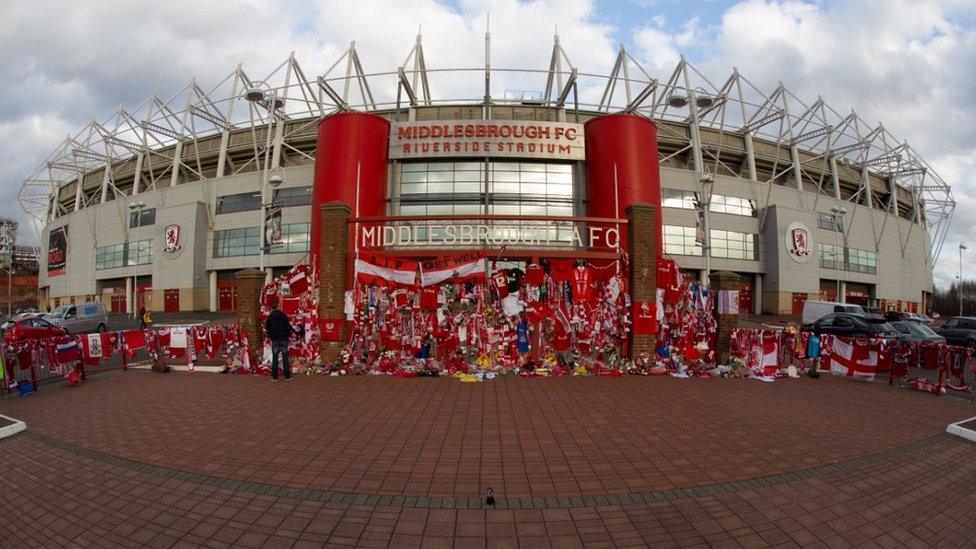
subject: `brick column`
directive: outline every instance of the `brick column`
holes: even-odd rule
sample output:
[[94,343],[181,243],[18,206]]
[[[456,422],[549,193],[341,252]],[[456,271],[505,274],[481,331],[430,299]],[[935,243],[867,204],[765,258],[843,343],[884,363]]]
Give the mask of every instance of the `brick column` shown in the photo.
[[[716,311],[718,326],[715,354],[719,364],[728,364],[732,329],[737,328],[738,312],[731,314],[718,314],[718,301],[716,301]],[[716,293],[716,300],[720,291],[739,291],[741,278],[738,274],[728,271],[717,271],[710,274],[710,290]]]
[[[656,302],[656,256],[657,244],[656,239],[660,229],[656,220],[656,206],[648,203],[636,203],[627,207],[625,211],[628,222],[628,239],[630,266],[630,294],[633,301],[652,304]],[[638,358],[643,352],[653,359],[656,341],[656,334],[631,334],[630,358]]]
[[[333,201],[321,205],[321,236],[319,254],[320,285],[319,290],[319,316],[321,320],[343,318],[344,296],[348,284],[351,280],[349,252],[353,247],[348,221],[351,211],[350,207],[341,201]],[[348,325],[344,320],[340,324],[340,342],[321,342],[321,355],[325,361],[333,361],[337,359],[347,337]]]
[[261,310],[260,299],[260,293],[265,281],[265,273],[259,269],[248,268],[235,273],[235,278],[237,282],[237,297],[236,308],[238,324],[248,330],[250,349],[259,359],[262,353],[263,331],[260,314]]

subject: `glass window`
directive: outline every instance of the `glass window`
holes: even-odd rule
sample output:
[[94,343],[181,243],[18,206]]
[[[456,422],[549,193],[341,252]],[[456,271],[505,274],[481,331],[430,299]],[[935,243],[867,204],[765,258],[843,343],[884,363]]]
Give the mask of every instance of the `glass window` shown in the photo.
[[401,163],[399,183],[400,198],[399,211],[400,215],[425,215],[448,214],[507,213],[527,215],[572,215],[574,196],[572,164],[552,164],[532,162],[491,162],[486,165],[480,162]]
[[697,198],[697,192],[663,188],[661,191],[662,195],[662,206],[683,209],[695,209],[695,205]]
[[284,224],[282,228],[282,246],[274,247],[270,249],[271,253],[305,252],[309,250],[309,223],[297,223],[293,224]]
[[250,192],[227,195],[218,197],[216,205],[216,213],[221,214],[259,210],[261,209],[261,194],[259,190]]
[[819,212],[818,223],[819,228],[837,232],[842,232],[842,227],[841,220],[836,216],[832,214],[821,212]]
[[[573,216],[575,200],[573,163],[552,164],[541,162],[466,162],[402,163],[400,169],[398,214],[403,215],[472,215],[481,214],[539,216]],[[552,230],[550,234],[540,233],[537,238],[569,243],[572,237],[571,225],[566,225],[566,230]],[[447,236],[441,228],[433,227],[431,239],[438,240]],[[427,238],[426,228],[421,228],[420,238]],[[519,221],[517,225],[532,225],[533,221]]]
[[696,231],[695,227],[663,225],[663,249],[665,253],[675,255],[685,255],[702,256],[702,249],[696,240]]
[[125,244],[117,244],[96,248],[96,270],[116,268],[122,267],[125,263]]
[[134,211],[130,212],[129,221],[129,228],[135,228],[143,226],[150,226],[155,224],[156,208],[146,208],[141,211],[141,215],[137,212]]
[[837,269],[839,264],[837,262],[843,259],[839,253],[839,249],[836,245],[821,243],[819,245],[819,255],[820,265],[822,268]]
[[737,259],[758,260],[758,235],[751,233],[744,233],[732,231],[718,230],[710,230],[710,253],[712,257]]
[[119,244],[101,247],[96,248],[96,270],[119,268],[125,266],[142,265],[151,264],[153,256],[152,239],[148,239],[125,244]]
[[279,189],[275,189],[273,202],[280,203],[282,207],[301,206],[310,205],[312,190],[309,185],[304,187],[296,187]]
[[712,194],[708,209],[712,212],[754,217],[757,215],[755,204],[752,200],[743,198]]
[[152,263],[153,259],[153,239],[148,239],[130,243],[128,246],[126,264],[131,266],[136,265],[147,265]]
[[215,236],[215,242],[214,257],[230,257],[250,255],[256,255],[260,253],[261,240],[260,227],[248,227],[242,228],[216,231]]
[[876,274],[876,253],[868,250],[852,249],[847,249],[847,270],[870,274]]
[[819,243],[820,257],[820,266],[824,268],[837,269],[838,267],[843,270],[871,274],[876,274],[877,270],[877,263],[876,252],[851,248],[840,247],[835,245]]

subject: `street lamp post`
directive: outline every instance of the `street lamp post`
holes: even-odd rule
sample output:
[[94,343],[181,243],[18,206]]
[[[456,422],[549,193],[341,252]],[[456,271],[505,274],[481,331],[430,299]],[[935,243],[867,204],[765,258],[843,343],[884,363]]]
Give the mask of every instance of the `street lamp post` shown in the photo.
[[[130,203],[128,206],[130,210],[136,214],[136,228],[141,227],[141,220],[142,214],[146,207],[146,203],[142,201]],[[137,320],[138,310],[138,273],[136,269],[133,284],[133,295],[132,318]],[[130,241],[127,230],[126,235],[125,254],[128,255]]]
[[841,294],[840,267],[838,256],[843,258],[843,254],[838,254],[839,243],[838,232],[843,232],[843,217],[848,211],[842,206],[832,206],[831,209],[835,223],[835,239],[834,258],[836,277],[836,292],[835,299],[840,302],[847,302]]
[[959,316],[963,316],[963,308],[962,285],[962,252],[967,249],[968,249],[966,244],[961,242],[959,245],[959,281],[957,289],[959,300]]
[[284,104],[277,96],[277,90],[263,81],[254,81],[251,86],[245,90],[244,96],[248,101],[258,104],[264,104],[268,112],[268,122],[266,130],[266,138],[261,187],[261,222],[259,260],[259,268],[263,273],[265,269],[265,227],[267,211],[266,189],[269,184],[273,187],[278,187],[284,180],[283,171],[275,169],[273,174],[270,167],[271,134],[276,122],[276,111]]

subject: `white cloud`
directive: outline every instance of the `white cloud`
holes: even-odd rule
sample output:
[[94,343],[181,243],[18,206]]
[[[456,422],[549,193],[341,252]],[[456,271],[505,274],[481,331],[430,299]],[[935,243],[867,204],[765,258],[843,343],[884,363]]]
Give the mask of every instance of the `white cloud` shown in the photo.
[[[638,50],[652,67],[677,58],[679,50],[693,49],[697,54],[693,62],[715,82],[725,81],[734,66],[761,89],[772,91],[780,81],[809,105],[819,95],[840,113],[853,109],[871,125],[881,121],[892,134],[911,143],[951,186],[959,204],[945,246],[950,249],[961,239],[976,242],[976,177],[972,168],[976,166],[976,128],[970,121],[976,119],[976,34],[972,22],[976,7],[973,3],[896,0],[871,0],[825,3],[749,0],[732,5],[715,24],[701,29],[693,19],[677,32],[656,24],[635,30],[635,41],[642,47]],[[944,254],[936,270],[936,281],[945,281],[948,272],[956,272],[952,253]],[[694,23],[694,33],[687,26]],[[969,266],[976,267],[976,257]]]
[[[490,11],[493,67],[547,68],[556,25],[568,56],[578,67],[606,71],[614,58],[613,28],[598,21],[593,2],[565,0],[463,0],[456,6],[432,0],[338,2],[331,0],[252,0],[231,3],[224,0],[169,0],[165,2],[128,2],[101,0],[67,3],[54,0],[9,0],[0,4],[0,57],[0,81],[16,84],[6,90],[0,109],[0,215],[27,220],[15,201],[21,182],[69,134],[80,130],[91,120],[106,120],[122,102],[131,108],[143,102],[155,89],[163,99],[182,89],[194,75],[204,90],[232,72],[239,62],[252,78],[263,78],[293,51],[310,79],[324,72],[354,40],[367,72],[392,71],[403,62],[421,25],[428,68],[482,67],[484,56],[484,32]],[[477,96],[481,76],[474,72],[463,82],[449,81],[436,73],[431,73],[432,92],[442,98]],[[496,71],[493,76],[493,93],[500,95],[507,90],[541,90],[545,83],[545,74],[519,78]],[[394,88],[373,90],[379,95],[393,96]]]

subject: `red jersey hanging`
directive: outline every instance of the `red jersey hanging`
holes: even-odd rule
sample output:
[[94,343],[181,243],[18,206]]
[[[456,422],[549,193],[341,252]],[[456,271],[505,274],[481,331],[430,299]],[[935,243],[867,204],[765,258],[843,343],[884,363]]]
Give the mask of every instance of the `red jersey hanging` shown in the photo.
[[592,303],[593,297],[593,270],[589,267],[579,266],[573,270],[571,276],[572,290],[572,294],[574,302]]
[[499,294],[499,298],[503,299],[509,295],[508,286],[508,271],[504,269],[495,272],[492,276],[492,281]]

